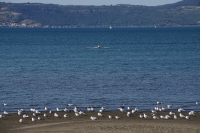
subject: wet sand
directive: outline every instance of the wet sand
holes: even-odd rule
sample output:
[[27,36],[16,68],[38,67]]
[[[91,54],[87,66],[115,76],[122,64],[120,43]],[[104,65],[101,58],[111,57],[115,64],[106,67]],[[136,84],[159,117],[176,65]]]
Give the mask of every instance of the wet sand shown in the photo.
[[[185,133],[200,133],[200,116],[199,112],[194,115],[190,116],[190,119],[180,118],[178,112],[176,112],[178,119],[174,119],[172,114],[171,119],[163,119],[159,118],[154,120],[150,112],[140,112],[134,113],[131,117],[127,117],[127,112],[111,111],[113,112],[103,112],[102,115],[104,116],[97,116],[97,112],[85,112],[85,114],[81,116],[75,116],[74,112],[57,112],[58,118],[54,117],[54,115],[47,112],[41,112],[42,113],[35,117],[37,120],[34,122],[30,121],[33,116],[32,113],[26,113],[30,118],[23,118],[24,122],[20,123],[19,121],[22,117],[22,115],[15,114],[11,114],[5,115],[5,118],[0,118],[0,133],[39,133],[53,133],[57,132],[61,133],[65,133],[69,132],[74,133],[114,133],[131,133],[135,132],[140,133],[178,133],[176,132]],[[156,114],[157,116],[170,114],[167,111],[165,112],[159,112]],[[146,118],[140,118],[139,115],[145,113],[150,117]],[[113,118],[111,119],[108,118],[108,115],[121,117],[118,119]],[[97,120],[91,120],[89,116],[94,116],[98,118]],[[67,113],[70,118],[64,118],[63,115]],[[183,115],[188,115],[188,112],[182,112]],[[48,114],[48,118],[43,116],[44,113]],[[39,115],[43,119],[41,120],[37,119]]]

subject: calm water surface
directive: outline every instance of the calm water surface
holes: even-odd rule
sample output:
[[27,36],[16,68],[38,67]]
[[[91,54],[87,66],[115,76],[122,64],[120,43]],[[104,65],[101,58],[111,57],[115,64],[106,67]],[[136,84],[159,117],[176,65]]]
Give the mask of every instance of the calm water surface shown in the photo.
[[[140,110],[152,110],[158,100],[164,102],[160,106],[166,107],[167,104],[171,104],[173,109],[182,108],[189,110],[193,110],[200,111],[200,105],[196,105],[195,102],[200,102],[200,28],[147,28],[117,29],[113,28],[112,30],[106,29],[20,29],[0,28],[0,89],[1,93],[0,100],[0,113],[5,110],[13,112],[21,108],[27,110],[34,108],[41,110],[46,106],[54,110],[58,107],[63,108],[67,107],[67,103],[72,103],[79,108],[86,109],[86,107],[91,106],[98,108],[102,106],[106,107],[110,110],[116,110],[120,105],[124,104],[133,108],[137,107]],[[9,106],[2,106],[5,101]],[[98,44],[102,48],[95,48]]]

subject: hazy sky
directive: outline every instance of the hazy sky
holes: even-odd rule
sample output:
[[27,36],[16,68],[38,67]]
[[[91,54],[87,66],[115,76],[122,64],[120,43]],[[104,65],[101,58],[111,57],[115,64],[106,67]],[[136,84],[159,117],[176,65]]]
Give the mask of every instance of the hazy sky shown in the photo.
[[4,2],[21,3],[28,3],[26,2],[35,3],[44,3],[48,4],[50,3],[64,5],[109,5],[124,4],[141,5],[152,6],[168,4],[173,3],[174,3],[182,0],[0,0],[0,2]]

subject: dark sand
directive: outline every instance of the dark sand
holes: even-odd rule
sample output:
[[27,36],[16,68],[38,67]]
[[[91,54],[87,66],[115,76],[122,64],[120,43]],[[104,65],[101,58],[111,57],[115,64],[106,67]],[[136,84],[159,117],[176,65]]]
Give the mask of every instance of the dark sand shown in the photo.
[[[158,119],[154,120],[151,115],[151,112],[145,112],[150,118],[145,119],[141,119],[138,114],[143,114],[144,112],[136,112],[132,117],[127,117],[126,112],[121,112],[115,111],[117,112],[103,112],[103,117],[98,117],[96,112],[87,112],[83,115],[78,117],[74,115],[74,112],[56,112],[60,116],[56,119],[53,115],[46,112],[42,112],[39,116],[43,117],[43,120],[37,120],[34,122],[30,121],[33,116],[32,113],[28,112],[29,118],[25,118],[23,123],[18,122],[21,117],[22,119],[22,115],[15,114],[11,114],[5,115],[5,118],[0,118],[0,133],[53,133],[57,132],[62,133],[106,133],[135,133],[133,132],[140,133],[192,133],[200,133],[200,114],[198,113],[189,117],[191,117],[188,121],[184,118],[180,118],[178,112],[176,112],[178,119],[167,119],[169,120],[162,119]],[[120,116],[120,119],[108,119],[108,115],[116,116]],[[157,112],[157,116],[169,114],[169,112]],[[99,118],[94,121],[90,119],[90,116],[95,116]],[[64,118],[63,115],[68,114],[71,118]],[[48,117],[44,118],[43,113],[47,113]],[[188,115],[187,111],[182,113],[185,115]]]

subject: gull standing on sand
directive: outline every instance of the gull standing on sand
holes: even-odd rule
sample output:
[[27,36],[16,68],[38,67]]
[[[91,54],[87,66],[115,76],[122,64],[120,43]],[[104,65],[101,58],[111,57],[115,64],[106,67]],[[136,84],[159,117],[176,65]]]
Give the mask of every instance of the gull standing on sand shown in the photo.
[[110,119],[114,118],[110,115],[108,115],[108,118]]
[[97,117],[91,116],[90,119],[93,120],[97,120]]
[[0,118],[4,118],[6,117],[2,114],[0,114]]
[[32,122],[35,122],[36,120],[36,119],[32,117]]
[[120,119],[120,117],[119,116],[115,116],[115,119]]
[[22,123],[23,121],[23,119],[19,119],[19,122]]
[[47,115],[48,114],[44,113],[44,117],[47,117]]
[[40,117],[38,117],[38,120],[42,120],[42,118]]
[[64,114],[64,118],[68,118],[70,117],[66,114]]
[[25,114],[24,113],[23,118],[29,118],[29,116]]
[[4,111],[3,114],[8,114],[8,112],[6,111]]
[[179,118],[175,115],[177,114],[174,114],[174,119],[175,119]]
[[54,117],[58,117],[58,114],[56,113],[54,113]]
[[127,117],[129,117],[133,114],[131,112],[127,112]]
[[97,116],[98,114],[98,116],[102,116],[102,113],[98,112]]

